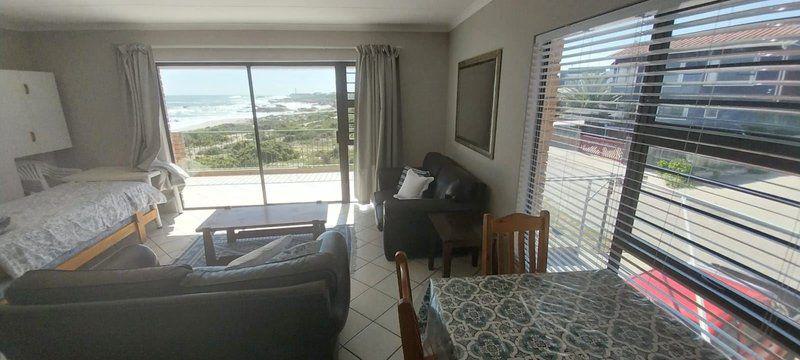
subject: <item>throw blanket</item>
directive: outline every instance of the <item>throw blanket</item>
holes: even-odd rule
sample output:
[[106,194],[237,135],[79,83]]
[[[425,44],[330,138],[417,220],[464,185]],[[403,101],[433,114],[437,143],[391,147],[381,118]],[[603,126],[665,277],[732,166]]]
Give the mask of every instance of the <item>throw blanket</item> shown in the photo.
[[10,224],[6,232],[0,235],[0,268],[8,275],[15,278],[30,270],[44,268],[61,256],[79,247],[86,247],[98,241],[96,237],[129,217],[136,211],[146,210],[150,205],[166,202],[164,195],[150,185],[142,182],[115,182],[88,182],[68,183],[6,203],[0,204],[0,216],[10,216]]
[[[185,185],[185,180],[191,176],[188,173],[180,167],[173,163],[162,161],[157,159],[153,161],[150,167],[151,170],[156,170],[161,171],[162,174],[168,174],[169,184],[162,183],[159,187],[163,190],[170,188],[173,186],[177,186],[181,188]],[[164,179],[167,178],[163,176],[160,178]]]

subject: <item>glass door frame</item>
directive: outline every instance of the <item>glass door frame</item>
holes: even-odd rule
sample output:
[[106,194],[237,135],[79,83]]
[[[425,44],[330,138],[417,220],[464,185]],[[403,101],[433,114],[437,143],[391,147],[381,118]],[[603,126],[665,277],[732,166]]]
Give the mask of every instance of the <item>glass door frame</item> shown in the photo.
[[[354,141],[350,139],[349,134],[348,108],[354,107],[355,99],[348,100],[346,68],[355,66],[355,61],[314,61],[274,62],[209,62],[187,61],[156,61],[157,73],[161,98],[161,113],[171,161],[175,162],[174,150],[172,142],[166,103],[160,71],[162,67],[193,67],[197,68],[208,67],[240,67],[246,69],[250,98],[250,102],[256,147],[263,203],[259,205],[240,205],[244,206],[259,206],[268,204],[265,178],[256,105],[253,85],[252,72],[252,67],[333,67],[335,72],[336,105],[337,123],[336,139],[339,156],[339,166],[341,190],[341,199],[337,201],[322,201],[336,203],[347,203],[351,202],[349,170],[349,146],[354,145]],[[214,209],[228,207],[224,206],[185,207],[185,209]]]

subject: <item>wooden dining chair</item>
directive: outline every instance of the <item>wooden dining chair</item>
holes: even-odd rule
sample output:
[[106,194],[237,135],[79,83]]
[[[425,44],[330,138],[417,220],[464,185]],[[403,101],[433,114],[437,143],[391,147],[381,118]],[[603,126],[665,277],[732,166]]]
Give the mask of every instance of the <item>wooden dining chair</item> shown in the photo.
[[435,356],[431,355],[426,356],[421,338],[418,319],[414,308],[408,266],[408,261],[406,255],[403,251],[398,251],[395,255],[396,272],[398,281],[399,299],[397,307],[400,327],[402,348],[405,360],[422,360],[435,359]]
[[[533,216],[521,213],[515,213],[496,219],[490,214],[484,214],[483,225],[482,262],[482,275],[498,274],[523,273],[528,270],[538,273],[545,273],[547,266],[549,231],[549,211],[542,210],[539,216]],[[526,270],[526,263],[530,264]],[[533,241],[538,238],[538,242]]]

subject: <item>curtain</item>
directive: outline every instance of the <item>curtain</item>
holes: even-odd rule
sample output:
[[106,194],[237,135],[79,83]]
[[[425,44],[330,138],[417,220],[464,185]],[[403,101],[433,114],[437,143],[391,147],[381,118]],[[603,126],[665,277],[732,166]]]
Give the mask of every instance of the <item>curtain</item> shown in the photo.
[[360,203],[367,203],[377,188],[377,169],[402,165],[401,154],[402,131],[399,107],[398,49],[388,45],[357,45],[358,58],[356,65],[356,164],[355,189],[356,197]]
[[161,150],[159,112],[161,101],[157,71],[151,47],[147,45],[134,43],[117,46],[118,63],[124,79],[124,83],[128,99],[130,119],[134,127],[131,156],[131,163],[132,167],[148,171]]

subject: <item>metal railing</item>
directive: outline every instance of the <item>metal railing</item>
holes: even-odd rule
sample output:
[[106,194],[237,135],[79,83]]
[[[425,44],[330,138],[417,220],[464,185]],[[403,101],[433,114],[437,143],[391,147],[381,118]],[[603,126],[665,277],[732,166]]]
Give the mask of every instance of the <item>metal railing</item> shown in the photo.
[[[257,170],[259,166],[254,131],[234,130],[236,131],[192,131],[174,132],[170,134],[176,163],[188,171]],[[265,169],[301,169],[339,166],[339,152],[335,129],[300,129],[298,130],[260,130],[261,160]],[[354,163],[351,157],[350,164]]]

